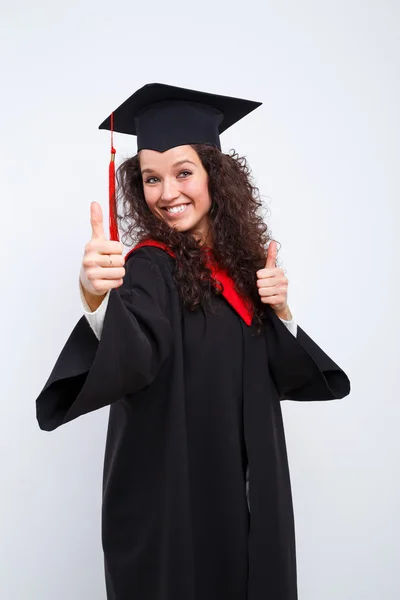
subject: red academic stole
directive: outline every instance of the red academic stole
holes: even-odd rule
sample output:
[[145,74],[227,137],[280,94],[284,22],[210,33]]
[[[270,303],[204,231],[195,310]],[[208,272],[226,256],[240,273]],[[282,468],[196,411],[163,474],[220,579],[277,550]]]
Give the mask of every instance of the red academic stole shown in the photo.
[[[208,260],[206,264],[211,271],[213,279],[221,284],[222,288],[222,295],[248,326],[251,325],[254,313],[254,309],[250,300],[239,294],[232,279],[225,270],[219,267],[211,258],[208,253]],[[125,260],[136,250],[142,247],[151,246],[162,249],[168,253],[171,257],[175,258],[175,256],[171,249],[163,243],[153,240],[147,240],[138,244],[126,255]]]

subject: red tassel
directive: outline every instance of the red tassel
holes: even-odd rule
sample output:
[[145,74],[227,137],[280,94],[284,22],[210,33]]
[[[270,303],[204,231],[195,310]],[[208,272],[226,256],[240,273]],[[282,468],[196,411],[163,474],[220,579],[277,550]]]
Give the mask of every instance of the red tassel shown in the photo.
[[109,167],[109,222],[110,240],[119,241],[119,236],[117,220],[116,195],[115,174],[115,157],[116,151],[113,145],[113,112],[111,115],[111,155]]

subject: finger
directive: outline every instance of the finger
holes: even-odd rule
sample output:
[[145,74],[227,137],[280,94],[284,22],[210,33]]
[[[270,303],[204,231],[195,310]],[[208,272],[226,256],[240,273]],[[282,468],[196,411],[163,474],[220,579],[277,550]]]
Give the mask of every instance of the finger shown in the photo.
[[101,260],[105,263],[100,266],[109,267],[124,267],[125,263],[125,259],[121,254],[115,255],[117,254],[112,254],[108,255],[101,255]]
[[277,248],[277,244],[275,240],[272,240],[269,245],[267,252],[266,268],[272,268],[276,267]]
[[275,296],[265,296],[261,297],[261,302],[265,304],[268,304],[272,306],[278,306],[282,304],[283,307],[285,304],[285,299],[281,297],[283,296],[277,295],[273,295]]
[[107,280],[111,280],[120,279],[125,276],[125,268],[121,267],[117,268],[110,268],[96,267],[94,268],[88,269],[86,273],[87,277],[90,281]]
[[93,289],[95,290],[97,294],[103,294],[108,292],[109,290],[114,289],[120,287],[123,283],[123,279],[120,279],[116,280],[98,280],[91,285],[93,285]]
[[125,263],[125,259],[122,255],[110,254],[111,255],[103,254],[98,255],[98,265],[102,267],[114,268],[119,267],[124,267]]
[[108,268],[124,267],[125,263],[125,258],[121,255],[109,254],[111,255],[103,254],[97,254],[97,265],[101,267]]
[[276,295],[276,290],[273,288],[269,288],[263,287],[265,288],[260,288],[258,291],[260,296],[263,297],[270,297],[274,295]]
[[282,296],[282,297],[286,295],[286,288],[279,287],[273,286],[275,287],[264,287],[258,290],[260,296],[271,296],[278,295]]
[[265,268],[260,270],[256,273],[258,280],[266,279],[275,278],[277,274],[274,269],[267,269]]
[[104,230],[102,210],[100,204],[96,202],[92,202],[90,209],[90,218],[92,230],[92,239],[106,240],[106,238]]
[[107,240],[107,239],[92,238],[87,244],[85,249],[86,253],[97,253],[107,255],[122,255],[123,251],[123,246],[121,242]]
[[257,288],[273,287],[277,285],[277,281],[276,277],[272,276],[268,278],[257,279]]
[[99,267],[108,268],[120,267],[124,267],[125,263],[125,258],[121,255],[114,255],[100,254],[97,252],[92,252],[85,254],[83,260],[83,265],[86,269]]
[[272,278],[268,279],[257,280],[257,286],[259,290],[263,288],[268,288],[274,290],[278,290],[283,293],[287,293],[288,287],[288,281],[285,279]]
[[277,267],[273,268],[266,268],[259,270],[256,274],[259,281],[265,279],[274,279],[281,282],[287,282],[288,280],[284,271],[280,268]]

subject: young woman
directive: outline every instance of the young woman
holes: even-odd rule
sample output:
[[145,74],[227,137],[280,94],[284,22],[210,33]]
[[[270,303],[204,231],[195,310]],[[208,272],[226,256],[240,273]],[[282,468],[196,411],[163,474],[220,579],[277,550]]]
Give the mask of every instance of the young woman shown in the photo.
[[138,135],[138,155],[122,164],[118,173],[125,238],[135,246],[124,259],[120,242],[105,239],[100,205],[91,205],[92,238],[85,249],[80,281],[86,315],[77,323],[36,403],[39,426],[48,431],[103,406],[110,406],[104,471],[102,535],[108,600],[293,600],[297,598],[294,525],[289,474],[280,401],[286,399],[304,401],[343,398],[351,388],[346,375],[293,320],[287,302],[288,281],[276,262],[276,242],[271,241],[259,211],[261,204],[244,159],[221,153],[218,134],[258,105],[245,101],[153,84],[140,89],[113,114],[114,130]]

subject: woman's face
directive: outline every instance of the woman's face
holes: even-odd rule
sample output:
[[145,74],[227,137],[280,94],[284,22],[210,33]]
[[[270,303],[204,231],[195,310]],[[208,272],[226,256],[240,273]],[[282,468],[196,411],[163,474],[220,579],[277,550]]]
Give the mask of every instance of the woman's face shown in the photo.
[[155,216],[164,220],[171,226],[180,231],[191,231],[196,238],[205,243],[208,234],[209,214],[211,203],[208,187],[208,176],[196,152],[191,146],[186,145],[173,148],[164,152],[160,152],[146,149],[140,151],[139,156],[145,199],[150,210]]

